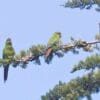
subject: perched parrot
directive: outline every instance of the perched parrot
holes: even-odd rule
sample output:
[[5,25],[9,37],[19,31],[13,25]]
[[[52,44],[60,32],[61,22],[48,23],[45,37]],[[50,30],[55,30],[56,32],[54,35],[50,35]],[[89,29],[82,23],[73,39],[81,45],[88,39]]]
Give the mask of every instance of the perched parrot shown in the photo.
[[47,45],[47,49],[45,53],[45,60],[47,63],[51,60],[53,55],[52,56],[53,52],[54,51],[60,46],[61,42],[61,33],[59,32],[55,32],[51,38],[49,40]]
[[6,82],[8,75],[9,66],[9,62],[13,61],[14,59],[15,51],[13,47],[12,46],[12,42],[10,38],[9,37],[6,41],[5,46],[3,50],[3,60],[9,61],[7,63],[3,65],[4,69],[4,82]]

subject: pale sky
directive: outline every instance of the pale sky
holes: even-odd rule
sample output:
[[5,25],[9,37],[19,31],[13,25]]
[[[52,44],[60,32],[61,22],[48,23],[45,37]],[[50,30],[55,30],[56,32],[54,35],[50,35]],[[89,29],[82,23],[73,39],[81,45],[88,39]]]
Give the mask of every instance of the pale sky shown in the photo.
[[[4,46],[5,41],[8,37],[12,38],[13,44],[17,54],[21,49],[28,49],[31,45],[36,44],[46,44],[51,36],[53,32],[60,31],[62,34],[62,41],[65,43],[69,42],[70,36],[72,36],[78,39],[78,38],[82,38],[85,40],[90,41],[94,40],[94,37],[97,32],[98,34],[98,24],[100,21],[100,13],[96,12],[93,8],[90,10],[68,9],[60,6],[59,5],[63,4],[64,0],[40,0],[42,1],[34,0],[10,0],[8,1],[4,0],[0,1],[0,40],[1,44],[0,51],[1,58],[2,56],[2,50]],[[7,81],[5,85],[3,82],[3,68],[0,68],[0,99],[3,100],[40,100],[41,95],[43,95],[55,86],[60,81],[64,82],[68,82],[71,79],[75,78],[76,76],[80,76],[86,73],[85,71],[78,72],[71,74],[70,72],[74,64],[77,64],[79,60],[85,59],[87,56],[93,54],[91,53],[86,53],[82,51],[81,51],[79,55],[73,55],[71,52],[65,55],[63,58],[59,59],[55,56],[53,60],[51,65],[47,65],[41,57],[42,66],[35,65],[31,62],[26,69],[23,69],[18,66],[16,69],[11,66],[9,72],[9,76]],[[98,94],[93,95],[93,100],[99,100],[100,96],[100,93]]]

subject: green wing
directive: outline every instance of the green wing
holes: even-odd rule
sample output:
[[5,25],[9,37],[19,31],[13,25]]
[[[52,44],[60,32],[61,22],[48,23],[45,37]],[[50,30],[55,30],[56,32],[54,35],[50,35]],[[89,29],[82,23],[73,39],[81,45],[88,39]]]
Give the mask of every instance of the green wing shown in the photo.
[[12,48],[7,48],[5,47],[3,51],[3,59],[13,59],[15,54],[15,52],[13,48],[11,47]]
[[54,44],[59,45],[61,41],[60,39],[61,39],[60,35],[58,33],[60,32],[55,32],[48,42],[48,46],[52,46]]

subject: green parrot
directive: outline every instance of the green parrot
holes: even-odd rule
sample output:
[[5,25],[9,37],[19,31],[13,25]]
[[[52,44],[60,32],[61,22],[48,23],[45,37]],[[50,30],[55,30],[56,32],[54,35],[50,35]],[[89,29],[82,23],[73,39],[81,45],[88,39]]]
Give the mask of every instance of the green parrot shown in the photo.
[[8,76],[9,64],[10,62],[14,60],[15,51],[13,47],[12,46],[12,42],[10,38],[9,37],[6,41],[5,46],[3,50],[3,60],[7,61],[7,63],[3,65],[4,69],[4,82],[6,82]]
[[45,60],[48,64],[49,62],[52,58],[53,54],[53,51],[56,51],[59,46],[60,46],[61,42],[61,33],[59,32],[55,32],[51,38],[49,40],[47,45],[47,49],[45,53]]
[[57,47],[61,42],[61,33],[59,32],[55,32],[51,38],[49,40],[47,45],[50,46],[56,45]]

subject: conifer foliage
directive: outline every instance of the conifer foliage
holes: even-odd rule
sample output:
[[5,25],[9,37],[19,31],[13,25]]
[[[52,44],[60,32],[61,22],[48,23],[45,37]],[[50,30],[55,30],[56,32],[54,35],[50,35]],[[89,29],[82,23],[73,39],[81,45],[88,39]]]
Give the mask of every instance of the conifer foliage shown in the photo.
[[[59,81],[59,84],[58,84],[51,90],[41,97],[42,100],[82,100],[85,96],[87,99],[88,100],[92,100],[92,94],[100,92],[100,54],[98,53],[95,54],[90,56],[89,56],[84,60],[80,60],[78,64],[75,64],[71,71],[71,73],[73,73],[77,71],[83,70],[88,71],[88,73],[81,77],[76,77],[76,78],[71,80],[67,83],[62,83],[64,82]],[[95,41],[90,43],[86,41],[79,39],[81,40],[76,40],[73,38],[71,38],[71,45],[69,46],[64,46],[70,48],[64,48],[63,47],[64,51],[69,51],[73,48],[74,51],[77,52],[75,48],[80,49],[80,48],[87,52],[93,52],[94,49],[96,49],[100,51],[100,45],[98,45],[98,42],[100,42],[100,22],[99,25],[99,32],[95,37]],[[84,8],[89,9],[95,4],[99,7],[95,9],[97,10],[95,11],[100,11],[100,0],[69,0],[65,3],[64,7],[77,8],[83,9]]]
[[91,9],[93,5],[97,5],[97,8],[96,6],[95,10],[100,12],[100,0],[67,0],[67,2],[62,6],[72,8],[78,8],[82,9],[86,8],[87,9]]
[[[10,38],[7,39],[5,44],[5,48],[3,50],[3,58],[0,59],[0,66],[3,66],[4,68],[4,81],[6,81],[7,80],[8,72],[9,67],[6,66],[10,66],[10,65],[16,68],[17,66],[21,66],[22,68],[26,68],[29,62],[34,62],[34,64],[42,65],[41,64],[40,57],[43,57],[45,61],[45,63],[50,64],[53,59],[54,56],[56,56],[60,58],[64,56],[64,55],[70,51],[74,54],[78,54],[79,53],[79,49],[83,49],[83,51],[88,52],[93,52],[94,49],[100,50],[99,49],[98,43],[100,43],[100,38],[99,40],[100,34],[97,34],[95,38],[95,41],[91,42],[88,42],[81,39],[77,39],[77,40],[72,37],[70,39],[70,43],[63,44],[62,40],[61,39],[62,35],[61,32],[54,32],[50,39],[49,40],[47,44],[48,45],[43,45],[37,44],[39,45],[33,45],[27,50],[21,50],[17,55],[14,49],[14,47],[12,47],[12,43]],[[77,71],[75,70],[81,69],[83,68],[82,64],[84,64],[81,60],[80,64],[81,65],[75,66],[75,68],[73,68],[72,72]],[[98,59],[100,60],[100,56]],[[94,57],[93,59],[95,59]]]

